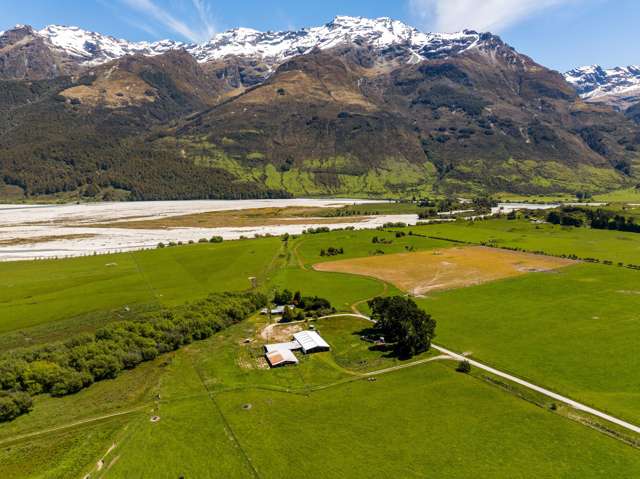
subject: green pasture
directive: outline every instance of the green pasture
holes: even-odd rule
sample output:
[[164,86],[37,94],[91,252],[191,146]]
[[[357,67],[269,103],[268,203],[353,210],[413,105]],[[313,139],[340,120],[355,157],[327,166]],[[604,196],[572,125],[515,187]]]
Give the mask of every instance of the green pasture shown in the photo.
[[277,237],[257,240],[225,242],[220,244],[191,245],[127,253],[58,260],[0,263],[0,334],[83,315],[82,322],[89,321],[91,316],[117,309],[120,313],[126,305],[130,308],[141,305],[175,305],[190,299],[203,297],[211,292],[244,290],[250,287],[249,276],[263,278],[281,247],[281,242]]
[[[303,395],[252,389],[223,392],[217,398],[235,435],[261,477],[286,477],[292,474],[301,477],[424,478],[497,477],[593,477],[634,475],[640,473],[640,458],[637,451],[576,423],[566,420],[435,362],[379,376],[375,382],[357,381]],[[283,441],[295,444],[295,461],[281,451]],[[242,409],[243,404],[252,404],[251,410]]]
[[[332,346],[332,352],[301,357],[299,366],[267,370],[261,361],[268,317],[257,315],[212,336],[64,398],[37,396],[34,411],[0,426],[0,477],[31,478],[77,477],[108,478],[153,477],[163,478],[392,477],[590,478],[640,476],[639,450],[550,410],[547,404],[537,405],[499,387],[474,370],[470,376],[455,372],[455,364],[429,352],[413,359],[430,362],[378,375],[368,382],[366,373],[408,363],[376,350],[359,338],[371,323],[349,316],[319,320],[314,324]],[[286,288],[328,298],[339,311],[349,311],[352,305],[380,294],[399,294],[396,289],[373,278],[315,271],[309,266],[317,262],[366,256],[380,250],[387,254],[455,246],[447,241],[407,235],[409,231],[426,235],[474,242],[493,241],[496,245],[640,264],[640,234],[567,228],[504,219],[402,228],[406,235],[398,239],[392,231],[342,231],[300,236],[287,242],[274,238],[185,246],[130,253],[54,261],[0,263],[0,350],[64,337],[147,308],[175,305],[218,291],[248,289],[251,275],[265,292]],[[554,272],[529,274],[472,287],[435,293],[418,301],[438,321],[436,342],[628,420],[640,423],[640,357],[637,353],[640,328],[640,272],[621,267],[580,263]],[[320,257],[318,252],[331,246],[344,248],[343,256]],[[99,471],[96,463],[115,444]],[[390,244],[371,243],[374,236],[391,240]]]
[[542,251],[551,255],[574,254],[582,258],[592,258],[634,264],[640,263],[640,234],[615,231],[568,227],[546,224],[536,224],[523,220],[491,219],[491,220],[471,222],[465,221],[442,224],[434,224],[409,228],[415,232],[424,235],[476,243],[489,242],[499,247],[517,247],[529,251]]
[[[303,264],[310,265],[321,262],[369,256],[381,252],[385,254],[399,253],[453,246],[449,242],[408,235],[409,231],[416,228],[397,229],[404,232],[405,236],[397,238],[394,232],[373,230],[361,230],[355,231],[345,230],[326,233],[304,235],[295,240],[292,246]],[[332,247],[337,248],[343,247],[344,254],[333,256],[320,256],[321,249]],[[389,244],[379,243],[373,243],[374,236],[390,242]]]
[[460,352],[471,352],[475,358],[565,395],[640,424],[640,356],[638,352],[640,337],[640,272],[618,267],[587,264],[579,264],[548,273],[537,273],[466,288],[436,293],[418,301],[437,321],[437,343]]

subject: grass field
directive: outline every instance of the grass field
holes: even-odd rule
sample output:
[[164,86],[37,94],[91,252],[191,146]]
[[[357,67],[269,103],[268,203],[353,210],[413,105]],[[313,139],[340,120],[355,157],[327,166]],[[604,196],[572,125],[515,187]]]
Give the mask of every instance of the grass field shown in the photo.
[[246,242],[238,241],[218,244],[192,245],[180,247],[71,259],[60,261],[56,260],[0,263],[0,334],[46,324],[79,316],[82,323],[89,321],[91,316],[115,310],[122,314],[124,306],[149,305],[171,305],[206,296],[209,292],[243,290],[250,287],[248,276],[263,278],[281,247],[281,241],[275,237]]
[[[365,231],[341,231],[312,235],[304,235],[293,245],[294,249],[304,265],[310,265],[322,262],[369,256],[381,251],[385,254],[391,254],[412,251],[428,250],[436,248],[443,248],[453,246],[449,242],[414,236],[407,235],[397,238],[393,232],[364,230]],[[322,249],[326,250],[331,246],[338,248],[342,247],[345,252],[341,255],[332,257],[319,255]],[[388,243],[373,243],[374,237],[384,240]],[[409,229],[402,231],[407,233]]]
[[624,417],[635,423],[640,423],[640,357],[637,353],[640,335],[640,272],[599,265],[580,264],[549,274],[528,275],[473,287],[437,293],[419,302],[438,322],[438,342],[455,350],[473,352],[473,357],[599,408]]
[[428,225],[410,228],[415,232],[424,235],[477,243],[486,242],[499,246],[518,247],[530,251],[542,251],[553,255],[574,254],[582,258],[588,257],[625,263],[638,264],[640,257],[640,235],[636,233],[556,226],[549,224],[534,224],[523,220],[513,221],[505,219],[493,219],[488,221],[468,222],[464,221],[453,223]]
[[[332,346],[332,352],[301,357],[299,366],[267,370],[262,354],[267,317],[257,315],[220,333],[63,398],[37,396],[34,411],[0,426],[0,477],[25,478],[89,477],[93,478],[396,477],[552,477],[640,477],[640,450],[568,418],[576,414],[568,409],[551,410],[551,400],[529,398],[474,369],[469,376],[455,372],[455,363],[428,352],[413,359],[424,362],[415,366],[373,349],[359,337],[371,323],[352,317],[320,319],[314,324]],[[215,291],[248,289],[248,276],[256,276],[263,291],[283,288],[328,298],[339,311],[349,311],[353,305],[380,294],[400,294],[386,275],[375,278],[311,269],[328,261],[385,261],[422,274],[427,266],[414,258],[452,255],[461,245],[437,239],[409,236],[409,232],[475,242],[495,240],[496,244],[545,251],[637,263],[640,235],[583,229],[565,229],[521,221],[493,220],[469,225],[462,223],[405,228],[406,237],[383,231],[343,231],[301,236],[286,242],[276,238],[184,246],[136,253],[63,260],[0,264],[0,350],[55,339],[120,318],[141,309],[180,304]],[[438,321],[436,342],[458,351],[630,421],[640,423],[640,359],[636,351],[640,332],[640,272],[615,266],[576,264],[545,273],[523,274],[468,287],[433,292],[418,301]],[[496,256],[517,254],[491,248],[487,271],[496,270]],[[345,254],[335,257],[320,256],[321,248],[342,247]],[[402,366],[368,381],[367,373]],[[557,258],[533,257],[537,261],[556,262]],[[373,236],[386,240],[373,244]]]
[[404,291],[417,296],[433,291],[471,286],[503,278],[521,275],[533,272],[549,272],[561,267],[574,263],[570,260],[483,247],[445,248],[447,249],[360,258],[321,263],[315,266],[316,270],[349,273],[373,277],[389,282]]
[[[640,455],[632,448],[505,393],[472,377],[462,375],[436,361],[378,377],[376,382],[362,381],[348,372],[360,369],[361,343],[349,354],[354,335],[368,324],[357,319],[337,318],[317,325],[337,351],[303,358],[300,367],[275,370],[239,368],[237,359],[244,354],[238,340],[246,335],[250,325],[260,330],[260,320],[235,327],[222,338],[196,344],[178,355],[162,379],[162,401],[157,411],[162,420],[155,424],[141,416],[106,462],[115,462],[102,477],[130,477],[149,473],[153,477],[266,477],[406,477],[559,477],[600,477],[604,472],[619,475],[640,473]],[[367,350],[371,356],[364,369],[393,365],[393,360]],[[295,444],[295,461],[281,450],[285,444]]]

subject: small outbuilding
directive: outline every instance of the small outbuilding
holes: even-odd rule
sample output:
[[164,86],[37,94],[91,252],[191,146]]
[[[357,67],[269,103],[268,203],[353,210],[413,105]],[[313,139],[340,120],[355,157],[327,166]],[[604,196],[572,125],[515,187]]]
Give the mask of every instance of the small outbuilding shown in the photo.
[[259,312],[262,314],[280,315],[284,313],[285,308],[289,308],[292,309],[295,307],[292,305],[280,305],[270,310],[268,308],[264,308]]
[[276,350],[266,353],[266,358],[269,364],[272,368],[278,367],[290,364],[298,364],[298,360],[295,355],[291,350],[285,349]]
[[308,330],[300,332],[294,334],[294,339],[299,343],[304,354],[308,354],[317,352],[330,351],[330,345],[315,331]]

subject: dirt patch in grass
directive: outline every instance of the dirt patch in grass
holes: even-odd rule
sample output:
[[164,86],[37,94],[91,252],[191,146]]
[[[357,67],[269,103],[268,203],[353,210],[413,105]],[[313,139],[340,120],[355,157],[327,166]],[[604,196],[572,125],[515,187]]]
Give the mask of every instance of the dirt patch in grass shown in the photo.
[[431,291],[458,288],[475,285],[503,278],[516,276],[532,272],[546,272],[575,263],[571,260],[484,247],[464,247],[439,250],[397,254],[321,263],[314,266],[317,271],[338,272],[356,274],[374,277],[391,283],[403,290],[415,295],[422,295]]
[[261,331],[260,335],[262,339],[270,343],[287,342],[292,340],[293,334],[303,330],[306,325],[302,323],[290,324],[282,324],[276,323],[268,325]]
[[364,216],[334,217],[315,217],[325,213],[325,208],[301,207],[288,207],[284,208],[260,208],[240,210],[222,211],[199,213],[148,220],[132,220],[97,224],[84,226],[116,228],[149,229],[159,229],[189,227],[207,228],[228,227],[243,227],[298,224],[307,224],[311,223],[318,224],[355,223],[366,220]]

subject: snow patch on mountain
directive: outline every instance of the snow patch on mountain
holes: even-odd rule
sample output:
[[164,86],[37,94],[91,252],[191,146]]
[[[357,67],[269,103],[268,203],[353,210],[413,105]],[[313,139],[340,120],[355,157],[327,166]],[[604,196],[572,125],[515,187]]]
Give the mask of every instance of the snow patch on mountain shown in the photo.
[[57,49],[87,65],[94,65],[107,62],[130,54],[157,55],[173,49],[183,48],[184,44],[170,40],[151,43],[147,42],[131,42],[70,26],[51,25],[37,32],[40,36],[44,37]]
[[582,98],[588,101],[608,103],[621,109],[625,109],[629,106],[640,101],[640,65],[605,69],[598,65],[592,65],[573,69],[565,74],[565,79],[574,86]]

